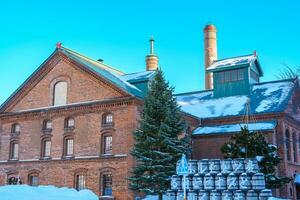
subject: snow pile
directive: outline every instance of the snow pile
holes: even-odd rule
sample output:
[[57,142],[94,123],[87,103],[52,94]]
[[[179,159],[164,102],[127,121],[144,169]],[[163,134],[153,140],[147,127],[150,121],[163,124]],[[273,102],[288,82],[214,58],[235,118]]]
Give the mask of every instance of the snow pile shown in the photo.
[[97,200],[99,199],[92,191],[88,190],[84,190],[78,191],[74,189],[64,187],[62,188],[58,188],[54,186],[41,186],[33,187],[26,185],[8,185],[6,186],[1,186],[0,189],[0,199],[3,200]]
[[[247,125],[245,124],[225,124],[227,125],[208,126],[201,126],[194,130],[193,134],[195,135],[200,134],[209,134],[226,133],[230,133],[237,132],[241,131],[241,127],[243,127]],[[264,121],[266,122],[249,123],[248,125],[248,129],[250,132],[264,130],[273,130],[275,127],[276,126],[276,122],[274,121]]]

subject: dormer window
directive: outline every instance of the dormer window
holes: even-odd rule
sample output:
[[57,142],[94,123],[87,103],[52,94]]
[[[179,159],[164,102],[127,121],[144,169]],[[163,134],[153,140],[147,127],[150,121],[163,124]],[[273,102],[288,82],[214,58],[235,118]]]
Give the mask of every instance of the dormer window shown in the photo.
[[113,125],[113,115],[110,113],[105,113],[104,115],[103,113],[102,120],[102,125],[105,125],[103,126],[108,125]]
[[71,129],[75,127],[75,120],[72,118],[69,118],[65,119],[65,128],[67,129]]
[[20,133],[20,125],[16,123],[17,124],[13,124],[11,129],[11,133],[16,134]]
[[46,131],[51,131],[52,129],[52,121],[50,120],[44,120],[43,125],[43,130]]

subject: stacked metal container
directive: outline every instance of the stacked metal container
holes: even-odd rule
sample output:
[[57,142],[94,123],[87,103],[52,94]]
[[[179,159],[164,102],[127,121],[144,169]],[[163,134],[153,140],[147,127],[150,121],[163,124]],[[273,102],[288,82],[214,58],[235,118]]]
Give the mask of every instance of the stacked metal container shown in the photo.
[[[264,174],[260,173],[257,160],[253,159],[227,159],[223,160],[215,159],[203,159],[198,161],[194,160],[188,160],[189,174],[186,178],[186,183],[187,199],[190,200],[266,200],[273,195],[271,191],[265,188],[265,179]],[[183,177],[178,175],[173,175],[171,178],[171,190],[169,190],[167,195],[170,200],[183,200],[184,195],[183,192]]]

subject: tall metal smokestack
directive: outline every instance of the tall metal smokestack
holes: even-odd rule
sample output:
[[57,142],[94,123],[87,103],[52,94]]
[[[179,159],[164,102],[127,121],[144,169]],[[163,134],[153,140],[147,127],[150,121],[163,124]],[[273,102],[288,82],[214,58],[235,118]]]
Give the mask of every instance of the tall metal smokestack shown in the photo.
[[205,57],[205,89],[213,89],[213,78],[211,73],[207,73],[206,70],[213,62],[213,61],[217,60],[217,38],[216,34],[217,30],[215,26],[211,24],[207,25],[206,25],[204,29],[204,39]]

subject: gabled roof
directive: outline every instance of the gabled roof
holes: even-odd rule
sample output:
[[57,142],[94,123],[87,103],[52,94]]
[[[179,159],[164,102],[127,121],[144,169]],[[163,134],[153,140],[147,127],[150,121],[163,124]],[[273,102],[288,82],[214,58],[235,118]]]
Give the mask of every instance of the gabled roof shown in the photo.
[[255,114],[282,112],[287,108],[288,102],[290,100],[295,87],[295,79],[287,79],[289,80],[284,80],[269,82],[260,83],[254,84],[251,88],[250,95],[231,96],[219,98],[214,98],[212,90],[201,91],[197,92],[180,94],[175,95],[177,99],[178,104],[181,106],[181,110],[195,116],[199,118],[217,118],[231,116],[240,116],[245,114],[247,102],[250,100],[250,113]]
[[32,74],[30,77],[28,77],[16,91],[0,106],[0,112],[5,110],[6,106],[15,98],[16,98],[20,91],[25,88],[26,85],[34,80],[34,79],[38,74],[46,65],[53,57],[59,53],[61,53],[73,61],[86,69],[90,72],[104,79],[126,93],[135,97],[143,98],[145,94],[139,89],[130,83],[134,80],[139,80],[138,79],[146,81],[147,78],[153,77],[153,71],[137,73],[134,77],[133,74],[126,74],[112,67],[101,62],[96,61],[78,53],[65,47],[61,47],[56,49]]
[[157,71],[144,71],[140,72],[133,73],[127,74],[122,75],[124,76],[120,76],[121,79],[130,83],[144,82],[145,81],[151,80],[154,76],[156,72]]
[[259,63],[256,55],[251,54],[249,55],[241,56],[223,59],[214,61],[207,69],[208,72],[222,71],[225,70],[237,68],[246,67],[250,66],[254,64],[256,65],[260,76],[262,76],[263,72]]
[[213,125],[207,126],[201,126],[195,129],[192,134],[195,135],[202,135],[219,134],[234,133],[239,132],[241,131],[241,127],[243,127],[247,126],[249,131],[251,132],[260,131],[269,131],[274,130],[277,124],[277,122],[273,120],[274,121],[263,121],[252,123],[247,124],[243,123],[231,124]]
[[112,83],[122,89],[126,92],[134,96],[142,98],[144,96],[143,92],[136,87],[130,83],[126,81],[121,78],[124,74],[124,73],[109,66],[91,59],[84,56],[80,54],[66,48],[63,47],[57,50],[63,53],[68,57],[79,63],[88,69],[92,71],[98,75],[105,78]]

